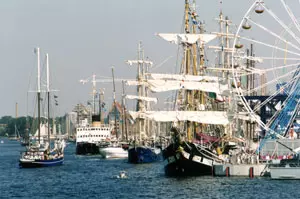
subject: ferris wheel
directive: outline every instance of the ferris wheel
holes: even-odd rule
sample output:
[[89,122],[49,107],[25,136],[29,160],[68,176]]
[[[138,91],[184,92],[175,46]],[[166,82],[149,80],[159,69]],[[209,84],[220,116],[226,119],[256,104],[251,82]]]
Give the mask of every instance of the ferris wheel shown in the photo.
[[300,82],[299,78],[300,72],[300,11],[300,0],[256,0],[251,6],[243,17],[234,36],[232,57],[233,83],[244,107],[251,116],[269,135],[282,136],[286,136],[289,129],[293,127],[293,124],[299,112],[299,98]]

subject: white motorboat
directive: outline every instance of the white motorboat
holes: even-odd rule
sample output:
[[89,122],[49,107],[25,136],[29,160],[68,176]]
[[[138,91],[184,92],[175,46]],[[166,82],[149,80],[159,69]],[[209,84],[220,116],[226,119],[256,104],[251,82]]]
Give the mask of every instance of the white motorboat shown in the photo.
[[294,154],[292,159],[283,159],[281,160],[276,162],[272,161],[269,165],[269,169],[271,177],[271,179],[300,179],[300,147],[293,149],[278,141],[276,142],[287,148]]
[[271,163],[269,166],[270,173],[271,177],[271,179],[300,179],[300,161],[299,156],[294,157],[296,158],[290,159],[285,159],[281,160],[277,163]]
[[109,146],[101,147],[99,150],[102,157],[108,159],[121,158],[119,159],[128,158],[128,150],[125,148],[124,148],[116,142],[111,142],[111,144]]

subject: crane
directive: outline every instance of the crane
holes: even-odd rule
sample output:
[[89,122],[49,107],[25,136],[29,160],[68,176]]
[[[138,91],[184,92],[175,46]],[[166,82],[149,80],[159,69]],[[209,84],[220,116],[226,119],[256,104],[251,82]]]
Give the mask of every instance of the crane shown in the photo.
[[[93,106],[93,110],[95,113],[95,97],[97,93],[96,88],[96,83],[113,83],[113,78],[111,77],[109,77],[101,76],[101,79],[96,79],[96,75],[94,73],[93,75],[85,79],[83,79],[79,80],[80,83],[85,84],[89,82],[93,83],[92,84],[92,92],[93,100],[92,98]],[[114,80],[116,82],[129,81],[132,79],[128,79],[116,78]],[[104,89],[101,89],[100,94],[103,95],[104,93]]]

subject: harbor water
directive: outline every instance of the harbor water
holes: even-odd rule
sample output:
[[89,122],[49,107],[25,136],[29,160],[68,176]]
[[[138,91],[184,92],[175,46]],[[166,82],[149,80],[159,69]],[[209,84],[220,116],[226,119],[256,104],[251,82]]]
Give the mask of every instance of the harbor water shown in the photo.
[[[178,178],[167,178],[164,174],[162,162],[147,164],[136,165],[127,163],[125,160],[104,160],[97,157],[75,156],[75,144],[69,143],[65,150],[65,160],[64,165],[55,167],[28,169],[20,169],[18,166],[18,160],[20,152],[23,148],[19,142],[2,139],[4,143],[0,143],[0,198],[119,198],[214,198],[218,199],[233,198],[271,198],[276,199],[299,198],[299,193],[300,181],[294,180],[272,180],[267,178],[225,177],[214,177],[210,176],[200,177]],[[126,171],[128,178],[118,178],[120,171]]]

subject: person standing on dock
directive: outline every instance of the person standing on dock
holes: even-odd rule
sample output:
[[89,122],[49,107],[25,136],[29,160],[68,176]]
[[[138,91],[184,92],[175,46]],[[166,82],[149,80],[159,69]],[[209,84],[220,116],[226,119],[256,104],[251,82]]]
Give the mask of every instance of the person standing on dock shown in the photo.
[[294,139],[294,125],[292,125],[289,132],[289,137],[290,139]]

